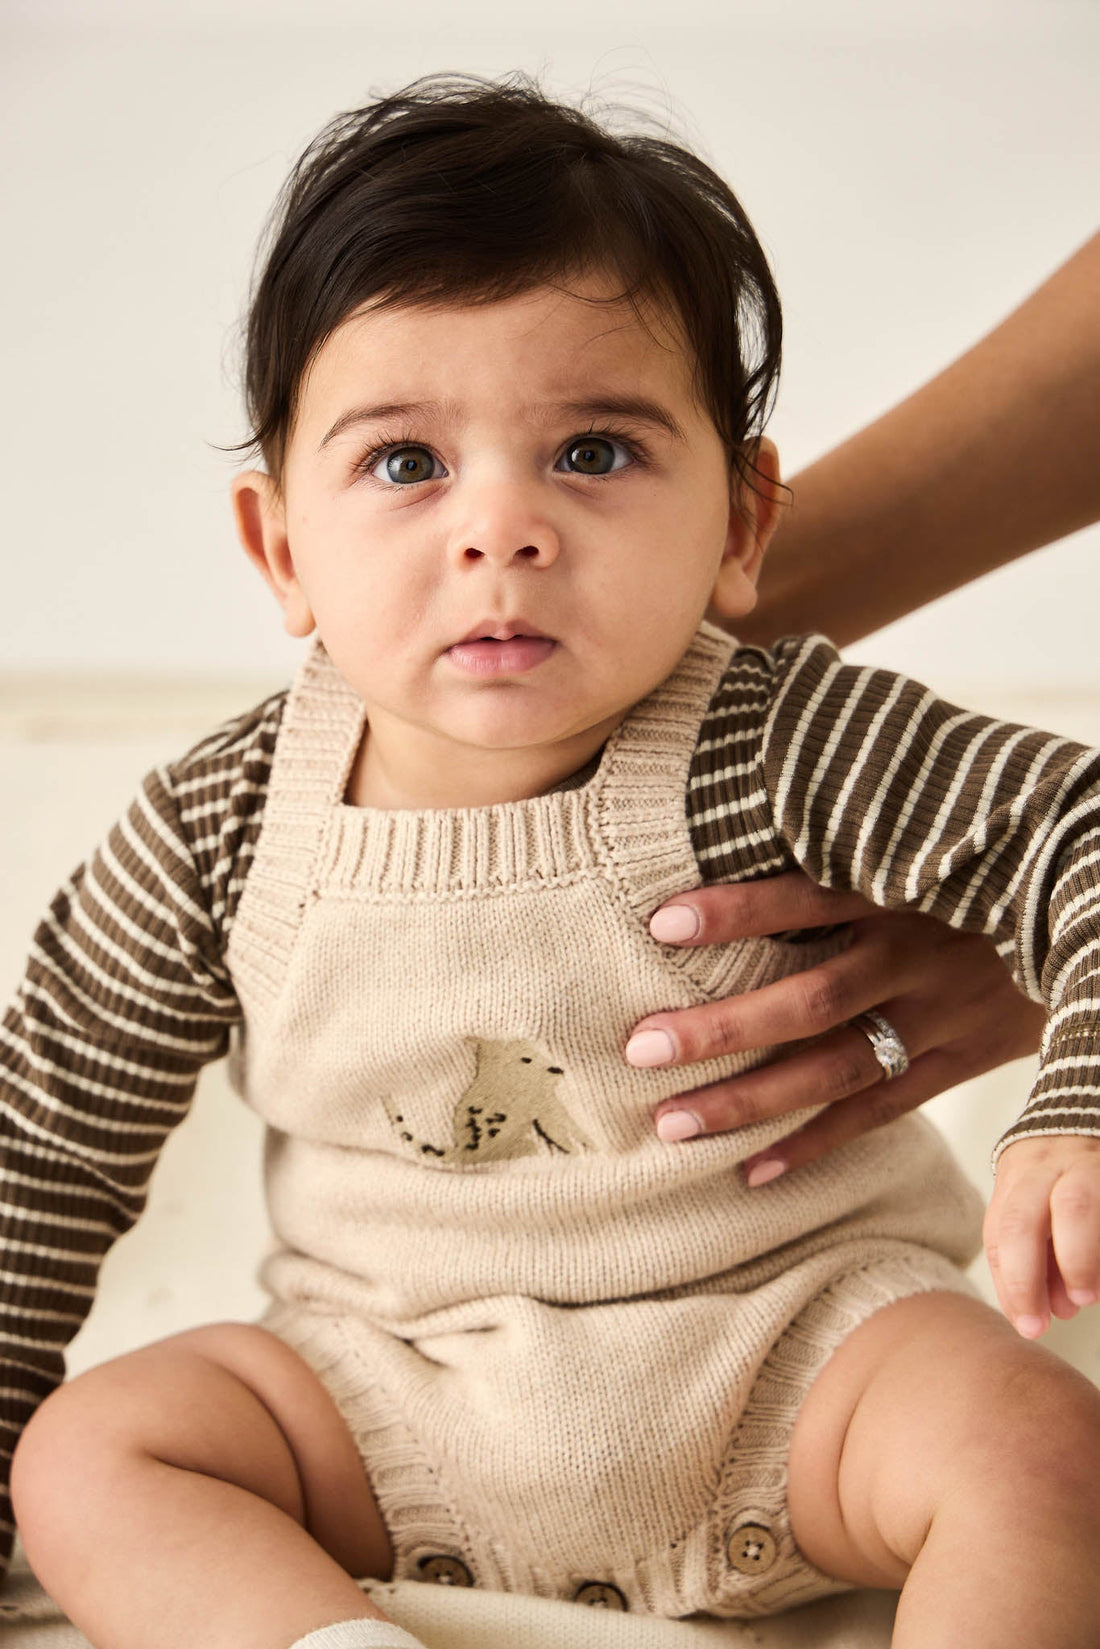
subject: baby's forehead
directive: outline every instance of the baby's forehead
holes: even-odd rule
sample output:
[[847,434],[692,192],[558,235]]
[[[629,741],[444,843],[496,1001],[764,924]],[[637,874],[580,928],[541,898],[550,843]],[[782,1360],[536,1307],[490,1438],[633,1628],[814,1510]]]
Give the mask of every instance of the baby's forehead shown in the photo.
[[501,297],[483,296],[437,301],[384,297],[361,304],[344,317],[334,333],[369,332],[376,341],[390,334],[431,336],[435,342],[460,341],[468,337],[493,337],[566,351],[575,345],[598,346],[603,339],[610,348],[636,349],[640,341],[675,357],[686,352],[686,336],[681,317],[669,300],[624,292],[620,283],[600,279],[576,284],[543,284]]
[[618,288],[591,284],[579,291],[543,286],[498,300],[441,303],[377,301],[358,306],[328,337],[312,363],[305,400],[329,402],[357,385],[378,404],[450,403],[452,409],[481,393],[550,409],[594,398],[672,402],[683,408],[694,404],[694,366],[679,319],[654,301],[631,301]]

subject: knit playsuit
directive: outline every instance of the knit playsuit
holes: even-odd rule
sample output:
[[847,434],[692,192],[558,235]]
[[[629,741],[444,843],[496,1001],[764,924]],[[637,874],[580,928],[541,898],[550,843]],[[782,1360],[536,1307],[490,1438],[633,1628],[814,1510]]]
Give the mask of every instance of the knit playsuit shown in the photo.
[[[353,1433],[396,1551],[395,1576],[512,1590],[664,1615],[773,1613],[841,1588],[810,1566],[793,1545],[785,1504],[786,1457],[795,1415],[815,1375],[842,1337],[884,1303],[929,1288],[966,1289],[960,1269],[976,1250],[981,1204],[929,1124],[911,1115],[760,1191],[746,1191],[738,1163],[793,1127],[790,1117],[670,1148],[654,1136],[653,1107],[685,1086],[683,1071],[630,1069],[622,1049],[639,1018],[753,988],[805,965],[832,947],[767,941],[681,950],[654,944],[647,921],[663,899],[701,881],[685,817],[685,791],[700,724],[735,644],[705,625],[672,677],[624,719],[587,782],[518,802],[468,809],[385,811],[343,804],[365,710],[317,645],[300,669],[282,721],[259,844],[230,936],[228,959],[245,1018],[233,1079],[268,1125],[264,1172],[276,1245],[261,1274],[274,1299],[264,1324],[297,1349],[325,1382]],[[713,1059],[692,1069],[692,1085],[713,1081],[761,1057]]]

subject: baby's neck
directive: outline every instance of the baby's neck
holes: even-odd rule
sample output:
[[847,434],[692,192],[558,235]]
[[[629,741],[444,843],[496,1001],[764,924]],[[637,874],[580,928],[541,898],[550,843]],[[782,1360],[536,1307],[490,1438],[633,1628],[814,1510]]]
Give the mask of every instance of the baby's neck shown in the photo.
[[457,765],[434,775],[431,783],[419,786],[402,782],[372,750],[369,732],[364,733],[343,799],[350,806],[391,811],[454,808],[475,808],[520,801],[559,790],[578,788],[596,773],[603,750],[602,742],[594,752],[582,752],[579,766],[567,761],[571,771],[562,773],[560,762],[536,780],[503,768],[494,773],[462,772]]

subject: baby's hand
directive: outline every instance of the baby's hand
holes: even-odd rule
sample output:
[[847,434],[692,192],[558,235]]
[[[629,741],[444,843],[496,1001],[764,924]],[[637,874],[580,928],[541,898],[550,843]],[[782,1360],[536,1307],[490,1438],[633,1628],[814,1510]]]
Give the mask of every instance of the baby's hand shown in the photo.
[[1023,1337],[1035,1339],[1050,1327],[1050,1317],[1072,1318],[1079,1308],[1100,1300],[1100,1139],[1077,1135],[1018,1140],[1004,1151],[997,1164],[995,1188],[984,1222],[984,1243],[997,1294],[1003,1309]]

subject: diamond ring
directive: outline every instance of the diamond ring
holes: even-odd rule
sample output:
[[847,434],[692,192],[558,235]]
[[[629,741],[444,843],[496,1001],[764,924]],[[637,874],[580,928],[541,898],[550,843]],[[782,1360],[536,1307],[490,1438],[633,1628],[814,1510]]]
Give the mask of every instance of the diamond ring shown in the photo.
[[865,1035],[884,1074],[884,1079],[889,1080],[902,1074],[908,1068],[909,1060],[905,1045],[890,1021],[880,1012],[872,1010],[856,1017],[850,1022],[853,1028]]

